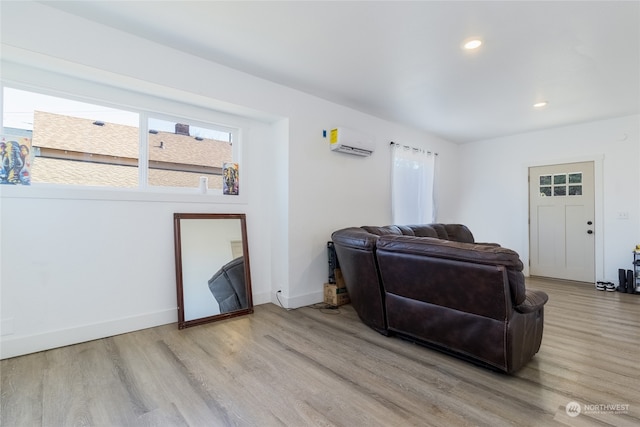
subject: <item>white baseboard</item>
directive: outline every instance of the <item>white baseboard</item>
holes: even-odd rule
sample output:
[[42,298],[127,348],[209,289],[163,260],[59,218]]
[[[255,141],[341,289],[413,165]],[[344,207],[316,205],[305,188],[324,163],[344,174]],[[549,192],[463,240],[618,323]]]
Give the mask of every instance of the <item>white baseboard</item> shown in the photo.
[[314,304],[324,301],[324,296],[323,291],[320,291],[294,297],[285,297],[282,293],[280,294],[273,293],[273,296],[270,302],[280,306],[280,305],[286,308],[297,308]]
[[1,338],[0,345],[0,359],[4,359],[69,345],[103,338],[161,325],[177,322],[177,309],[169,309],[161,311],[112,320],[105,322],[83,325],[66,329],[55,330],[31,335],[6,335]]
[[253,303],[254,306],[273,302],[271,298],[271,294],[268,292],[264,292],[266,293],[255,293],[252,295]]
[[[104,322],[77,326],[71,328],[55,330],[29,335],[19,335],[9,334],[0,337],[0,359],[4,359],[99,339],[153,327],[177,322],[177,309],[169,309],[152,313],[122,318]],[[296,308],[316,303],[323,300],[323,292],[318,292],[293,298],[284,298],[281,294],[280,299],[285,308]],[[254,305],[269,303],[279,304],[274,294],[268,293],[260,293],[253,296]]]

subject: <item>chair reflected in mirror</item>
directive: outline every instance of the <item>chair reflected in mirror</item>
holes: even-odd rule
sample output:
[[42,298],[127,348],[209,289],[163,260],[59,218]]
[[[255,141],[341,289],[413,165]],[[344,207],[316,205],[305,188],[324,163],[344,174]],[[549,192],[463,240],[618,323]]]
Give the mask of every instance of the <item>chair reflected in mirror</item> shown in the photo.
[[221,267],[208,282],[209,289],[216,300],[218,302],[220,313],[226,313],[242,309],[247,307],[246,288],[244,267],[244,257],[238,257]]

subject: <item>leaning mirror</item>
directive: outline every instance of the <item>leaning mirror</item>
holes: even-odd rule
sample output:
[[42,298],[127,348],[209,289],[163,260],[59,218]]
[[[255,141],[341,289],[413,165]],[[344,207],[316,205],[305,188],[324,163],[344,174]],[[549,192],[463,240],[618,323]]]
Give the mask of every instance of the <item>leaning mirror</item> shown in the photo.
[[178,311],[178,325],[180,329],[253,312],[247,236],[246,229],[246,219],[244,214],[208,214],[174,213],[174,230]]

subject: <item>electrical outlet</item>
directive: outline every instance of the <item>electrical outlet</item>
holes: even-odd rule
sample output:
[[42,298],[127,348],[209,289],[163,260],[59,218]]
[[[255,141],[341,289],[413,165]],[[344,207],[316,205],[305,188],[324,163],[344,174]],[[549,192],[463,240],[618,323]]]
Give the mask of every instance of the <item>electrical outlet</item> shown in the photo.
[[628,220],[629,218],[629,212],[625,211],[621,211],[617,212],[617,219],[624,220]]

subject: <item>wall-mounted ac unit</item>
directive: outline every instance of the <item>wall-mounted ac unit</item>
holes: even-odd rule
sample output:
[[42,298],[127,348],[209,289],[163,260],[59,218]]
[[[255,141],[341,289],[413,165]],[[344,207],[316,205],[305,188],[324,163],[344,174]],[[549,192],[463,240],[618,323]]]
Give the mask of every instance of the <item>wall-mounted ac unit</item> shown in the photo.
[[375,146],[373,138],[357,131],[341,127],[330,130],[330,147],[332,151],[335,151],[362,156],[369,156],[373,153]]

